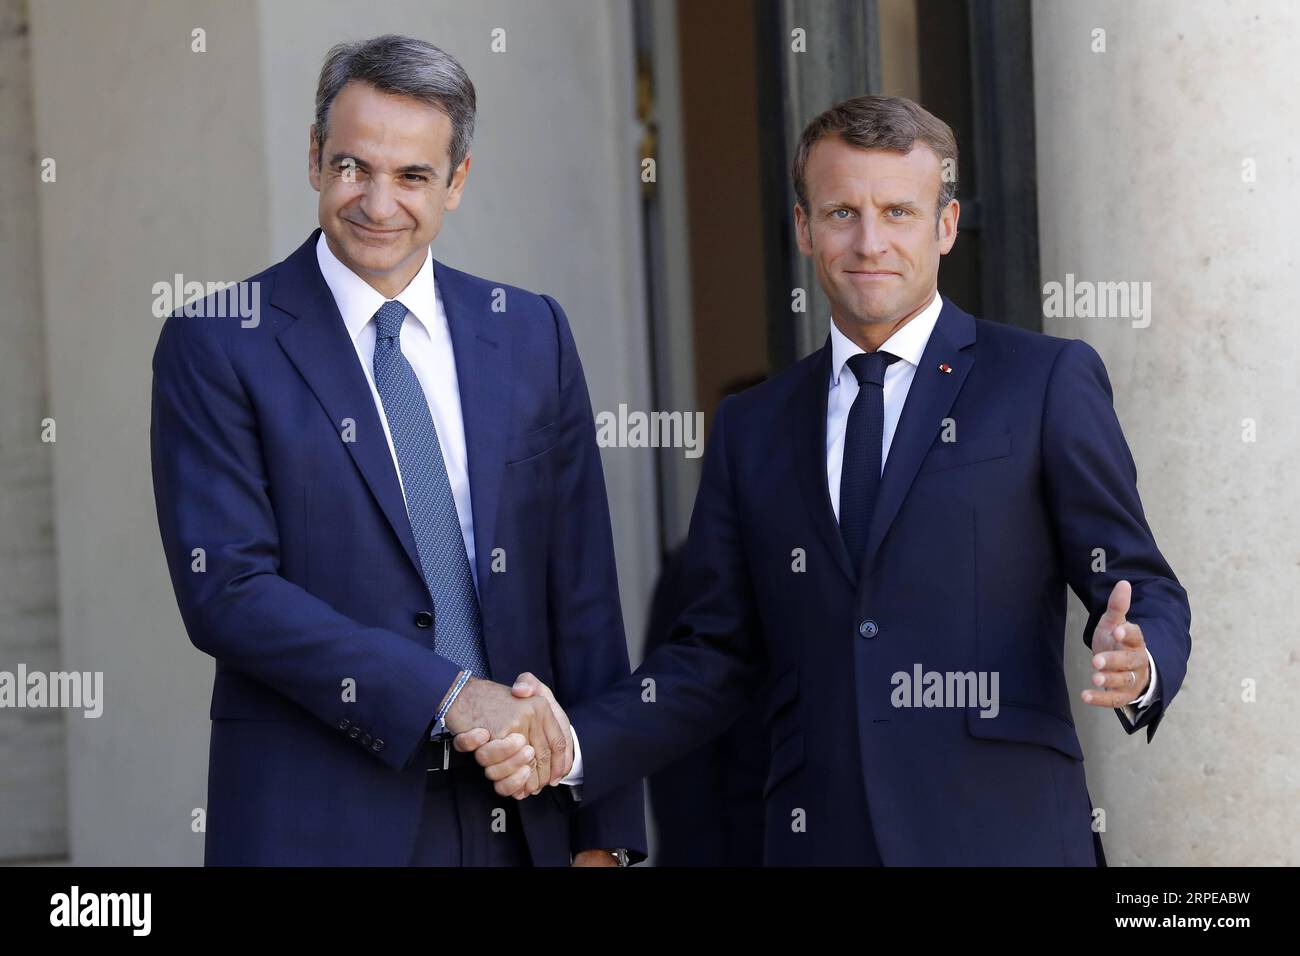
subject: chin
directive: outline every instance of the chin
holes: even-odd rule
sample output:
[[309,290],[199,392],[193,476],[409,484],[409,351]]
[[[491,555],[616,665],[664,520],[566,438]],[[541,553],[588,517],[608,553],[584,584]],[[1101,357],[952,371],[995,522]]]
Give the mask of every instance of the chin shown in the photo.
[[874,324],[890,320],[896,311],[895,303],[885,301],[870,300],[866,301],[858,301],[853,313],[860,321],[870,324]]
[[362,243],[351,242],[343,246],[352,261],[369,271],[377,273],[384,273],[396,267],[402,261],[402,255],[393,250],[383,250],[374,248]]

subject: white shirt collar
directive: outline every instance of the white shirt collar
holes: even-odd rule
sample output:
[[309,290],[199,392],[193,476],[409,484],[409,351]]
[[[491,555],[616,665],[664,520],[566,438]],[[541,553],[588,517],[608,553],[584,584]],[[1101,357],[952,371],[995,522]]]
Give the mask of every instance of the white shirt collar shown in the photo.
[[[918,366],[943,305],[942,297],[936,291],[928,305],[917,315],[901,327],[880,346],[880,350],[891,353],[914,367]],[[831,387],[838,385],[840,374],[849,358],[864,351],[841,332],[832,319],[830,329],[832,354]]]
[[[322,231],[316,247],[317,260],[323,276],[334,298],[351,338],[355,342],[359,334],[386,300],[384,296],[346,266],[331,251]],[[433,335],[432,323],[436,320],[438,295],[432,267],[432,256],[427,248],[421,269],[395,298]]]

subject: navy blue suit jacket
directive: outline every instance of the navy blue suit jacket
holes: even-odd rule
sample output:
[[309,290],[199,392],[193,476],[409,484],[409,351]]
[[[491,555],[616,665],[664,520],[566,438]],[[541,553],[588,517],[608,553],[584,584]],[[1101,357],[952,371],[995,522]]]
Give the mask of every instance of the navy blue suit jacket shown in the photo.
[[[767,382],[722,402],[714,421],[687,543],[687,603],[668,643],[614,690],[568,711],[582,742],[586,792],[596,798],[660,767],[713,735],[740,711],[747,690],[767,676],[765,713],[770,743],[765,798],[765,863],[820,864],[861,862],[863,841],[873,838],[885,864],[1096,864],[1089,799],[1063,664],[1067,585],[1090,611],[1082,637],[1086,645],[1116,580],[1134,585],[1130,619],[1139,623],[1158,668],[1161,700],[1138,720],[1151,738],[1182,682],[1190,649],[1190,611],[1185,593],[1157,548],[1138,498],[1135,467],[1115,413],[1104,365],[1089,345],[976,320],[946,300],[909,392],[885,466],[862,566],[852,567],[832,510],[826,477],[825,432],[830,344]],[[894,707],[894,673],[912,674],[919,663],[926,672],[998,672],[1000,710],[985,718],[978,707]],[[943,442],[943,420],[955,421],[956,442]],[[1094,571],[1095,549],[1104,549],[1105,571]]]
[[[427,616],[432,608],[388,445],[364,373],[315,257],[317,231],[290,257],[257,276],[260,321],[174,315],[165,322],[153,359],[152,466],[160,535],[181,615],[193,645],[215,658],[206,837],[208,864],[406,864],[414,847],[426,783],[420,748],[459,665],[435,653]],[[450,326],[464,419],[484,638],[493,678],[507,683],[529,670],[553,688],[561,705],[589,696],[629,673],[605,488],[586,383],[565,314],[553,299],[456,271],[434,260],[434,272]],[[637,859],[645,853],[643,798],[637,782],[575,807],[566,787],[552,788],[519,806],[534,864],[567,865],[571,850],[627,846]],[[343,687],[355,681],[355,702],[344,701]],[[493,571],[495,549],[506,565]]]

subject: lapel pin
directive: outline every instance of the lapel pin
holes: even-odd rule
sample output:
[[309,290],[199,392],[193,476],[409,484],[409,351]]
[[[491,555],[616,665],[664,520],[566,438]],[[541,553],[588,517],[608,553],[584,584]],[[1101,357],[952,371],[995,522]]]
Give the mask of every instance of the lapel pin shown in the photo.
[[945,374],[951,374],[953,370],[952,367],[945,363],[940,363],[938,367],[939,371]]

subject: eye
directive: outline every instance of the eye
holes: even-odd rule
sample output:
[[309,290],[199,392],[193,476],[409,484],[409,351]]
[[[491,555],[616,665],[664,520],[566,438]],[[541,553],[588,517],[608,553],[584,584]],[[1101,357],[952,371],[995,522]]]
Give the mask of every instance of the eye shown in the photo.
[[409,181],[413,181],[422,183],[427,181],[427,177],[421,174],[409,173],[404,176]]
[[[829,217],[833,219],[839,219],[842,221],[851,215],[851,211],[845,208],[839,208],[832,211]],[[844,213],[844,216],[840,216],[839,213]]]
[[[902,214],[902,216],[907,216],[909,213],[909,211],[903,207],[892,207],[889,211],[891,214],[897,212]],[[901,218],[899,217],[892,217],[895,218]]]

